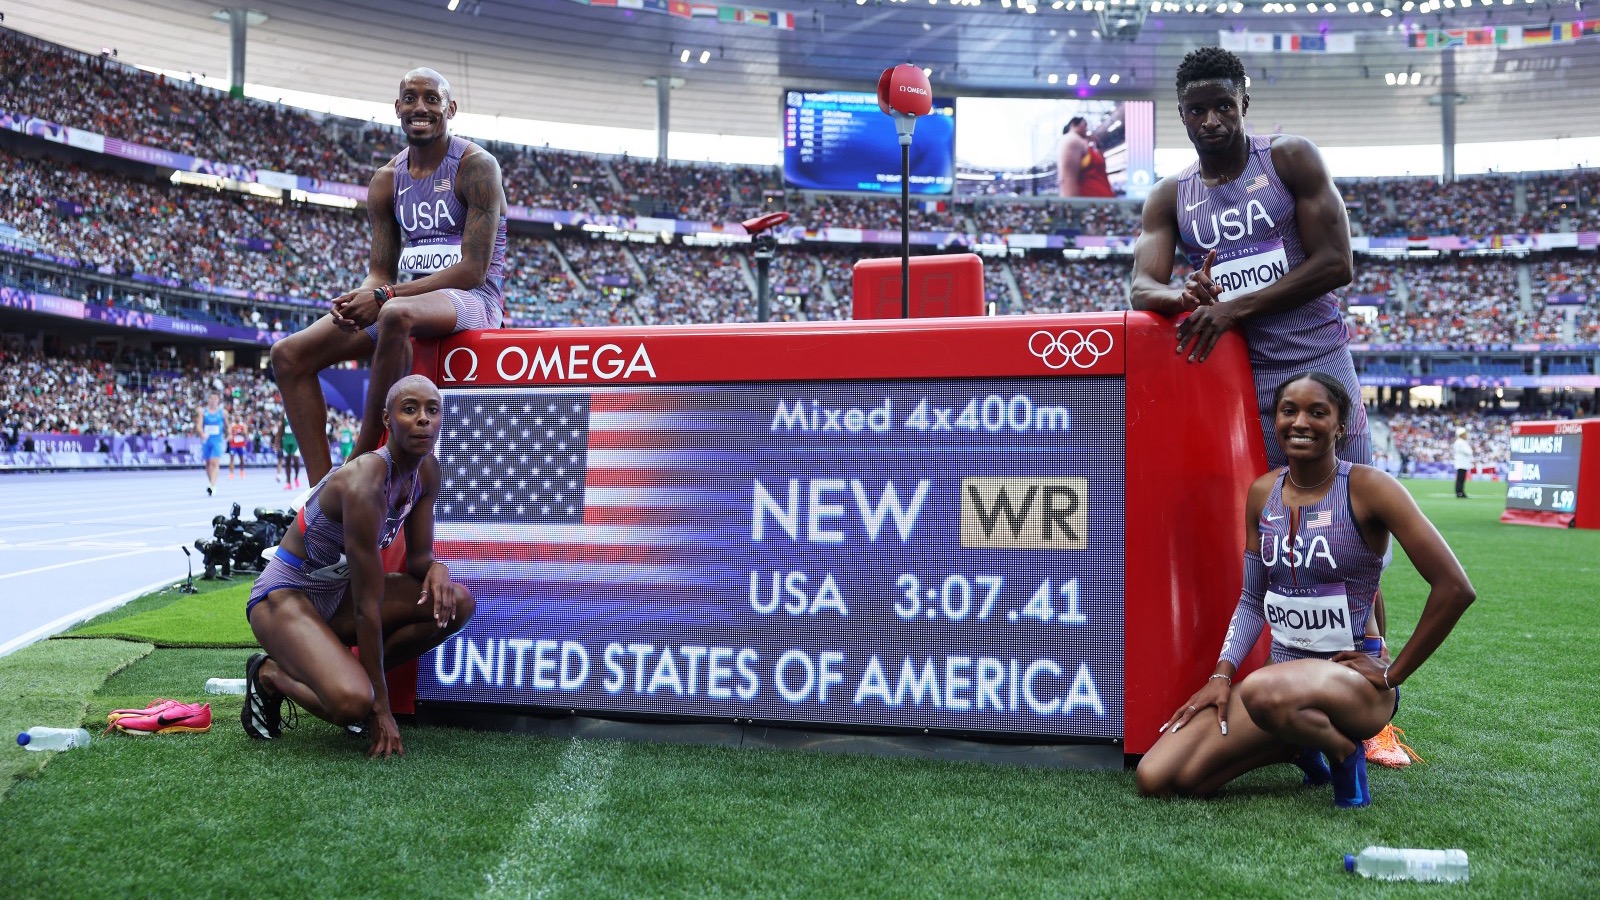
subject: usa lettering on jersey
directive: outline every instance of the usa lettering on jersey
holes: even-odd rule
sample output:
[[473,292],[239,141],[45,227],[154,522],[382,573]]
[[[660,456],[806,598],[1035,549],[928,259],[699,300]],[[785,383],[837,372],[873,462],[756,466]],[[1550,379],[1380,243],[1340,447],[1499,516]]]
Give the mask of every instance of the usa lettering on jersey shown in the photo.
[[1257,222],[1264,224],[1263,234],[1277,226],[1260,200],[1251,199],[1242,211],[1234,206],[1219,213],[1212,213],[1209,218],[1211,236],[1208,240],[1202,227],[1205,220],[1197,218],[1191,220],[1189,229],[1199,246],[1207,250],[1217,247],[1223,240],[1236,241],[1256,235]]
[[396,212],[399,223],[406,232],[445,230],[459,231],[460,227],[451,213],[445,199],[441,198],[415,200],[397,207]]
[[1303,534],[1294,535],[1292,543],[1288,535],[1277,536],[1263,533],[1261,537],[1261,554],[1263,563],[1270,568],[1281,563],[1292,568],[1311,568],[1314,561],[1320,560],[1335,572],[1339,567],[1326,537],[1320,534],[1313,537],[1308,543]]

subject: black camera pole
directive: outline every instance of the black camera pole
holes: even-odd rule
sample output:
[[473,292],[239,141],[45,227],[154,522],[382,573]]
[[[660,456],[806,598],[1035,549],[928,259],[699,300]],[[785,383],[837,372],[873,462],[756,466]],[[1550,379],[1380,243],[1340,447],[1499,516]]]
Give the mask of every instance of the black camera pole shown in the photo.
[[179,592],[182,594],[194,594],[198,593],[198,589],[193,584],[192,559],[192,555],[186,545],[180,545],[180,549],[184,552],[188,565],[188,575],[185,583],[179,586]]

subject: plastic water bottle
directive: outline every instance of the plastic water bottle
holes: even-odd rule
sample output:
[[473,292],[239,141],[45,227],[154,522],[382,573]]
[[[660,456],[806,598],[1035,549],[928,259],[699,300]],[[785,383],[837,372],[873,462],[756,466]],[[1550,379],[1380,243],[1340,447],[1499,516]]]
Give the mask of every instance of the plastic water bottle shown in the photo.
[[1366,877],[1392,881],[1405,880],[1429,882],[1455,882],[1468,880],[1468,857],[1462,849],[1405,849],[1369,846],[1356,855],[1344,855],[1345,871],[1354,871]]
[[30,751],[65,750],[88,745],[90,741],[90,733],[84,728],[71,729],[40,727],[33,727],[17,735],[17,744]]
[[211,678],[206,681],[204,689],[207,694],[234,695],[242,695],[246,693],[246,679]]

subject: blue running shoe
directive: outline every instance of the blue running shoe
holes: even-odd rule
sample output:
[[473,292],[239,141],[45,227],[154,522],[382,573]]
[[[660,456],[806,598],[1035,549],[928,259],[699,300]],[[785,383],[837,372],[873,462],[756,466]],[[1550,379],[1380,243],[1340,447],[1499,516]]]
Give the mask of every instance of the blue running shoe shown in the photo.
[[1329,784],[1333,781],[1333,775],[1322,753],[1314,748],[1308,746],[1302,749],[1295,763],[1304,773],[1303,785],[1317,787]]
[[1332,768],[1335,805],[1340,808],[1358,808],[1370,805],[1372,799],[1368,785],[1365,749],[1359,742],[1355,749],[1347,758]]

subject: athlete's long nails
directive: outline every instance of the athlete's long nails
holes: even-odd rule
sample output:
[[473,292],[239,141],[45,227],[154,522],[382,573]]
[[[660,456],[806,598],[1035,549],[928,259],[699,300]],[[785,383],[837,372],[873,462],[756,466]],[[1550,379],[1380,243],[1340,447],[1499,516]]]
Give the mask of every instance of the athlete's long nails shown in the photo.
[[1169,725],[1164,724],[1158,729],[1158,733],[1164,733]]

